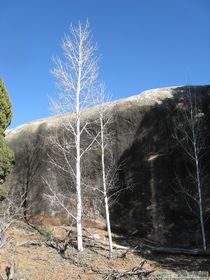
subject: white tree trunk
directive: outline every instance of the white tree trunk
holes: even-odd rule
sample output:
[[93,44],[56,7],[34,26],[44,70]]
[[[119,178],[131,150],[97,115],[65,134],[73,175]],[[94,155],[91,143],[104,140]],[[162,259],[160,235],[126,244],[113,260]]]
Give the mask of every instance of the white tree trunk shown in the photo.
[[79,67],[77,84],[76,101],[76,185],[77,205],[77,243],[78,249],[79,251],[83,251],[83,247],[82,228],[82,207],[81,188],[81,166],[80,162],[81,156],[81,152],[80,139],[81,135],[80,120],[80,102],[81,82],[81,59],[82,53],[81,49],[81,45],[80,43],[79,50]]
[[100,120],[101,128],[101,156],[102,172],[103,188],[104,202],[105,206],[106,218],[107,229],[109,241],[109,248],[110,258],[112,255],[113,250],[112,239],[111,226],[110,221],[110,217],[108,201],[107,192],[106,171],[105,166],[105,155],[104,130],[103,120],[102,116]]
[[207,249],[206,242],[206,237],[204,221],[203,205],[202,194],[200,178],[198,162],[196,159],[196,166],[197,182],[198,198],[199,212],[200,222],[202,238],[203,248],[205,250]]
[[76,214],[77,221],[76,219],[77,227],[77,243],[78,249],[79,251],[83,251],[82,232],[82,207],[81,188],[81,173],[80,154],[80,119],[78,116],[77,121],[77,134],[76,139],[77,137],[76,144],[76,186],[77,204],[77,216]]

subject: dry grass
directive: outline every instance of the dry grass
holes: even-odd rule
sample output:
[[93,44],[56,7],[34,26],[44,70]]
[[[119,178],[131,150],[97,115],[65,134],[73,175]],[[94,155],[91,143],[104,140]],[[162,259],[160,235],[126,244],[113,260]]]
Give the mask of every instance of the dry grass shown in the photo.
[[[42,240],[51,234],[61,240],[65,239],[66,233],[66,228],[61,226],[52,226],[48,225],[43,228],[44,236],[39,234],[36,230],[23,222],[19,221],[10,228],[7,233],[7,240],[6,245],[0,255],[0,273],[6,280],[5,270],[14,256],[16,267],[16,277],[14,280],[73,280],[81,279],[88,280],[98,280],[106,279],[107,273],[113,270],[124,270],[139,266],[140,263],[145,260],[141,255],[130,252],[126,253],[118,250],[114,252],[113,258],[109,259],[109,252],[99,247],[86,246],[84,252],[80,253],[75,249],[74,242],[67,249],[64,256],[60,255],[57,250],[47,246],[45,244],[39,245],[20,245],[29,241]],[[155,275],[162,274],[170,275],[171,280],[183,270],[188,271],[196,270],[198,271],[204,269],[208,271],[209,261],[208,259],[191,258],[182,256],[162,255],[147,255],[143,268],[147,270],[153,270]],[[88,230],[95,238],[99,239],[103,242],[107,240],[107,235],[105,230],[97,228],[88,228]],[[122,279],[139,279],[137,275],[129,278],[119,278]],[[114,240],[120,240],[121,236],[114,236]],[[98,273],[97,270],[104,273],[105,274]],[[158,277],[152,279],[163,279]]]
[[[0,272],[4,278],[5,276],[5,270],[8,265],[11,258],[13,255],[15,261],[18,280],[20,279],[29,280],[47,280],[82,279],[86,280],[103,279],[105,275],[100,275],[92,271],[91,266],[102,271],[110,271],[113,269],[129,269],[139,264],[142,260],[141,256],[136,256],[131,253],[128,253],[125,258],[120,258],[120,253],[116,252],[111,260],[108,257],[108,251],[102,249],[86,248],[83,253],[78,253],[76,249],[72,246],[67,250],[65,255],[66,259],[61,256],[55,249],[48,247],[44,245],[38,246],[31,245],[27,246],[20,244],[30,241],[43,239],[43,236],[29,226],[22,222],[18,222],[9,229],[7,233],[7,243],[1,254]],[[65,235],[65,229],[62,227],[57,227],[49,227],[53,234],[57,237],[62,239]],[[106,238],[106,232],[100,229],[95,229],[95,236],[104,239]],[[145,266],[152,267],[149,263]],[[93,232],[93,228],[88,230]]]

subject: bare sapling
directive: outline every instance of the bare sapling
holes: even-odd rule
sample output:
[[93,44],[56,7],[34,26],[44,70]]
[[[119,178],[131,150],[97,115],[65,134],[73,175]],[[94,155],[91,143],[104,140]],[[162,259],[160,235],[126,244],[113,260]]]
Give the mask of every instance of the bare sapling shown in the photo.
[[[108,235],[109,243],[109,249],[110,257],[112,256],[113,250],[112,234],[111,227],[110,218],[109,203],[108,192],[112,181],[110,177],[110,170],[113,166],[113,160],[110,161],[111,157],[110,151],[112,140],[112,135],[110,131],[110,126],[113,118],[112,113],[112,108],[111,104],[106,104],[109,100],[106,95],[105,86],[101,83],[99,87],[98,98],[98,103],[101,104],[97,107],[100,129],[100,134],[97,142],[100,148],[101,162],[102,184],[103,188],[102,189],[106,218],[107,231]],[[109,156],[109,160],[109,164],[107,167],[106,160],[107,156]]]
[[[83,209],[82,204],[82,159],[86,153],[90,150],[95,141],[95,135],[88,143],[84,143],[83,138],[84,135],[91,137],[91,132],[89,132],[90,123],[88,121],[84,121],[84,114],[85,108],[92,106],[94,102],[95,89],[94,88],[98,74],[97,59],[95,54],[96,48],[95,44],[93,44],[88,21],[84,25],[80,23],[76,26],[70,26],[69,32],[64,38],[62,43],[63,59],[58,58],[54,59],[55,67],[52,71],[52,73],[57,80],[60,91],[59,97],[57,101],[53,100],[52,105],[55,111],[61,115],[61,119],[63,130],[62,136],[55,133],[54,141],[53,145],[63,158],[64,165],[51,155],[50,156],[50,160],[56,167],[64,172],[70,179],[76,190],[76,215],[77,237],[77,246],[79,251],[83,251],[82,218]],[[71,116],[65,113],[68,112],[72,112]]]
[[6,242],[5,236],[6,232],[13,223],[19,219],[23,218],[23,209],[25,194],[19,195],[15,194],[13,190],[10,190],[7,194],[6,198],[1,202],[0,211],[1,209],[0,218],[0,250],[5,246]]

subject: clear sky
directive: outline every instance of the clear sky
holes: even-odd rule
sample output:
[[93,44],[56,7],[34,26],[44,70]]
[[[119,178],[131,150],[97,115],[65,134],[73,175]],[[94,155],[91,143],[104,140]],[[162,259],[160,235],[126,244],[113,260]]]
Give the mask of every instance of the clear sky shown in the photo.
[[210,0],[205,0],[0,0],[0,75],[4,80],[12,100],[14,116],[12,126],[13,127],[29,121],[50,115],[49,108],[48,96],[56,94],[55,81],[49,72],[53,65],[52,56],[61,55],[60,43],[63,36],[68,30],[70,23],[76,24],[79,20],[83,22],[89,19],[94,39],[98,44],[101,57],[100,66],[100,76],[105,82],[114,99],[123,98],[151,88],[180,85],[186,84],[186,80],[191,84],[210,84]]

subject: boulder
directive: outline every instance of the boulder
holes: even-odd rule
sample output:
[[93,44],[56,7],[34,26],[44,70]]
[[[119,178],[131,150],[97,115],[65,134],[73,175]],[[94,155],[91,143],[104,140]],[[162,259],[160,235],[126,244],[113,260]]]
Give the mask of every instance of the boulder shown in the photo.
[[[103,105],[110,109],[112,113],[112,122],[110,126],[112,133],[111,148],[116,170],[116,177],[114,189],[110,190],[110,194],[113,198],[110,206],[112,226],[114,230],[148,239],[162,245],[185,247],[201,246],[201,236],[198,212],[198,204],[192,203],[187,195],[189,187],[195,197],[196,192],[191,183],[187,183],[188,159],[182,148],[174,137],[180,107],[189,90],[196,96],[205,119],[205,127],[209,127],[210,117],[210,86],[182,86],[149,90],[134,96]],[[5,183],[7,187],[13,188],[23,194],[27,189],[27,215],[37,220],[51,219],[59,223],[66,223],[68,218],[60,205],[55,203],[46,182],[47,181],[58,194],[62,194],[64,204],[70,207],[70,211],[75,214],[75,190],[73,180],[64,172],[52,164],[52,158],[62,162],[62,155],[56,154],[52,147],[53,139],[67,137],[71,143],[72,135],[63,130],[63,117],[57,115],[28,123],[11,130],[7,134],[6,139],[9,145],[15,151],[16,162],[12,172],[7,178]],[[86,154],[83,164],[84,180],[85,184],[83,192],[84,206],[84,218],[87,225],[92,220],[101,227],[104,216],[104,211],[101,203],[103,199],[98,193],[97,188],[101,188],[100,151],[95,147],[92,151]],[[92,122],[92,131],[97,130],[97,108],[90,108],[84,110],[82,121]],[[208,222],[209,210],[208,172],[205,171],[205,209],[206,229],[209,233],[210,227]],[[206,152],[204,160],[205,168],[210,170],[209,161],[209,152],[210,138],[205,128],[202,133],[205,140]],[[180,180],[186,183],[186,194],[179,185]],[[74,117],[73,112],[63,116],[66,121]],[[89,142],[88,138],[85,134],[83,142]],[[117,192],[117,197],[113,194]]]

